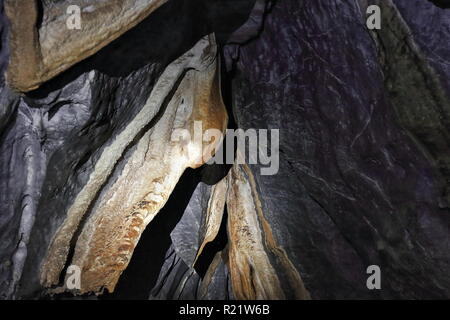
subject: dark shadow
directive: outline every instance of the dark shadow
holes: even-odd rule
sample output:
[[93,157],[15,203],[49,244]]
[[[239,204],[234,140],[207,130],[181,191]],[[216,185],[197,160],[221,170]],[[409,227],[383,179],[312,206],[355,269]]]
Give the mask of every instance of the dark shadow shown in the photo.
[[201,253],[194,266],[195,271],[199,274],[202,279],[204,277],[216,254],[218,252],[222,251],[226,246],[228,242],[227,227],[228,213],[225,205],[224,212],[219,230],[214,240],[206,244]]
[[28,98],[37,99],[45,98],[49,93],[62,88],[83,74],[92,70],[97,70],[111,77],[126,77],[145,66],[151,64],[165,66],[186,52],[205,35],[215,32],[219,43],[225,43],[229,36],[246,21],[256,0],[170,0],[152,13],[149,17],[98,52],[92,56],[78,63],[73,67],[45,83],[39,88],[26,94]]
[[437,6],[441,8],[450,8],[450,0],[428,0],[432,2]]
[[114,293],[106,293],[99,298],[103,299],[148,299],[149,293],[156,283],[158,277],[165,260],[165,255],[171,244],[170,234],[180,220],[186,208],[199,181],[199,176],[197,170],[187,169],[179,181],[175,189],[169,198],[166,204],[146,228],[141,237],[128,266],[120,278]]
[[36,28],[39,29],[42,25],[43,20],[44,16],[44,7],[43,0],[38,0],[37,2],[36,0],[37,10],[37,15]]

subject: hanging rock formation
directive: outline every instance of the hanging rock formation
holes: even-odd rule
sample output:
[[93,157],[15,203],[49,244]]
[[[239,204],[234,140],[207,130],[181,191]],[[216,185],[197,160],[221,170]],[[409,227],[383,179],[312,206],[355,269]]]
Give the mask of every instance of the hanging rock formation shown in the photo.
[[[128,0],[124,1],[0,0],[0,299],[80,298],[109,299],[424,299],[450,297],[450,164],[449,160],[450,52],[450,12],[447,1],[401,0],[277,0]],[[279,170],[271,175],[260,174],[267,165],[259,163],[207,164],[217,147],[223,146],[227,155],[229,141],[202,137],[209,128],[225,133],[226,129],[278,129],[280,142],[259,140],[259,148],[271,150],[279,157]],[[366,25],[366,8],[373,3],[381,7],[381,30],[369,30]],[[68,4],[81,8],[82,29],[67,30]],[[382,277],[380,290],[367,289],[368,266],[379,265]],[[71,266],[80,268],[80,288],[68,288]]]

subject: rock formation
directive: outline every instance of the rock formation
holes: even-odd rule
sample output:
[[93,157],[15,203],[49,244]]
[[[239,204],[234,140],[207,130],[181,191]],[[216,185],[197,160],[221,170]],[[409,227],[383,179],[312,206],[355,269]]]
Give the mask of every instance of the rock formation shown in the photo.
[[[450,12],[447,1],[405,0],[315,0],[128,0],[124,1],[6,0],[0,2],[0,105],[0,299],[58,299],[62,298],[131,299],[442,299],[450,298],[450,62]],[[249,160],[252,155],[230,147],[230,140],[217,138],[228,130],[278,130],[269,140],[258,135],[258,153],[263,149],[280,158],[276,174],[262,174],[268,163]],[[378,5],[381,10],[381,29],[370,30],[366,24],[368,5]],[[373,264],[381,269],[381,290],[369,290],[367,268]],[[81,9],[81,29],[67,28],[70,4]],[[67,286],[73,265],[80,269],[80,288]],[[235,162],[222,164],[209,161],[220,153],[226,158],[236,154]],[[243,149],[253,149],[250,140]]]

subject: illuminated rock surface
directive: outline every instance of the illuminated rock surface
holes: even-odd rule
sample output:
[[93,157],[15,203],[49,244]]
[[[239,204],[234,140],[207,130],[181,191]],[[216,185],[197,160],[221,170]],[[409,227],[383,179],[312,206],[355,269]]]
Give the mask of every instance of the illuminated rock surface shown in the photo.
[[[96,33],[110,26],[100,11],[86,21],[94,42],[70,42],[56,26],[64,22],[50,16],[63,8],[44,0],[44,15],[39,30],[44,56],[33,63],[33,54],[17,46],[34,47],[36,36],[17,20],[7,25],[4,9],[1,18],[0,159],[0,298],[72,298],[74,294],[103,299],[199,299],[450,298],[450,161],[449,157],[450,75],[450,14],[445,1],[402,0],[376,1],[382,8],[382,30],[368,31],[365,24],[366,1],[290,0],[168,1],[152,12],[137,6],[140,1],[126,1],[123,5],[134,19],[119,16],[115,33]],[[280,171],[274,175],[260,175],[261,165],[198,165],[199,146],[172,142],[169,135],[176,127],[191,130],[195,118],[222,130],[228,121],[228,128],[280,129]],[[71,292],[64,287],[65,271],[71,263],[82,267],[82,290]],[[367,266],[379,265],[382,272],[382,290],[367,290]],[[61,38],[63,50],[53,50],[52,41]],[[16,90],[28,91],[36,85],[41,87],[21,95]],[[8,31],[13,37],[10,47],[7,40]],[[187,149],[198,151],[187,157]]]

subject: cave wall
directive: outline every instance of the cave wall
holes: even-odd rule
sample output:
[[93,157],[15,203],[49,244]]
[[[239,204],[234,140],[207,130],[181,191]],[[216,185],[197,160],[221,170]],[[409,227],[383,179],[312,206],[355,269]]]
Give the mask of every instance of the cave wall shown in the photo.
[[[227,105],[231,124],[242,129],[280,129],[279,172],[275,175],[261,176],[259,164],[246,167],[206,166],[185,173],[165,206],[144,232],[128,267],[122,275],[114,292],[98,296],[89,293],[85,298],[124,299],[243,299],[247,298],[378,299],[448,298],[450,294],[449,151],[448,145],[450,81],[449,52],[450,11],[425,0],[374,1],[382,6],[382,30],[369,32],[365,25],[365,9],[369,1],[246,0],[216,1],[168,1],[142,22],[95,54],[28,93],[18,93],[1,79],[0,98],[0,298],[74,298],[71,294],[49,295],[39,282],[39,271],[49,247],[71,204],[87,182],[101,154],[140,111],[166,67],[206,35],[215,32],[222,61],[222,94]],[[0,68],[3,76],[9,60],[7,17],[1,10],[0,28],[1,34]],[[246,211],[239,204],[253,202],[257,210],[244,213],[244,218],[254,217],[253,233],[248,239],[236,232],[242,227],[236,214]],[[380,265],[382,273],[382,290],[368,290],[366,267]],[[255,256],[256,266],[246,262],[247,247],[235,250],[241,236],[250,242],[260,236]],[[199,256],[209,230],[208,218],[216,218],[214,234]],[[122,157],[117,170],[121,170],[135,147]],[[213,191],[220,183],[228,191],[215,197]],[[224,206],[211,213],[209,203],[214,200]],[[244,185],[251,189],[250,193],[239,192]],[[273,269],[270,276],[260,270]],[[249,287],[253,279],[256,288]]]
[[[173,1],[159,8],[152,16],[93,56],[83,61],[59,76],[47,82],[38,89],[25,94],[12,91],[7,85],[2,90],[2,128],[3,132],[1,146],[4,157],[1,162],[1,242],[1,291],[4,298],[38,297],[45,293],[39,282],[39,269],[55,233],[64,220],[67,210],[92,173],[96,162],[104,150],[127,125],[140,110],[149,96],[153,86],[166,66],[187,51],[201,38],[215,30],[223,38],[237,25],[242,24],[252,6],[251,1],[209,2],[210,9],[201,11],[197,9],[206,5],[203,1]],[[2,53],[7,54],[7,42],[5,38]],[[219,21],[229,21],[226,25]]]
[[[297,266],[313,298],[441,298],[448,296],[448,279],[449,209],[446,203],[446,173],[424,149],[430,146],[413,138],[415,128],[401,128],[402,118],[416,116],[419,121],[433,114],[433,89],[448,86],[447,42],[450,13],[423,1],[394,1],[394,10],[411,24],[412,40],[418,43],[421,59],[415,57],[414,64],[427,64],[425,77],[435,80],[434,73],[439,73],[439,79],[434,88],[427,87],[420,78],[406,80],[412,70],[397,65],[403,56],[391,61],[386,57],[408,46],[407,39],[396,36],[395,48],[379,44],[377,37],[366,29],[363,1],[290,1],[276,1],[265,17],[258,36],[249,42],[225,46],[225,56],[232,73],[233,109],[238,126],[244,128],[280,128],[280,172],[273,176],[256,176],[267,218],[275,227],[275,235]],[[366,268],[373,264],[379,265],[383,273],[382,291],[369,292],[365,285]],[[404,112],[396,112],[397,95],[414,97],[422,95],[416,103],[422,108],[414,112],[410,100],[400,102]],[[391,89],[388,78],[388,70],[405,80],[400,88]],[[443,104],[437,116],[445,117],[449,99],[448,90],[442,93]],[[448,139],[437,134],[432,139],[445,141],[439,152],[444,158],[448,153]],[[385,33],[395,26],[396,21],[385,19],[379,33]]]

